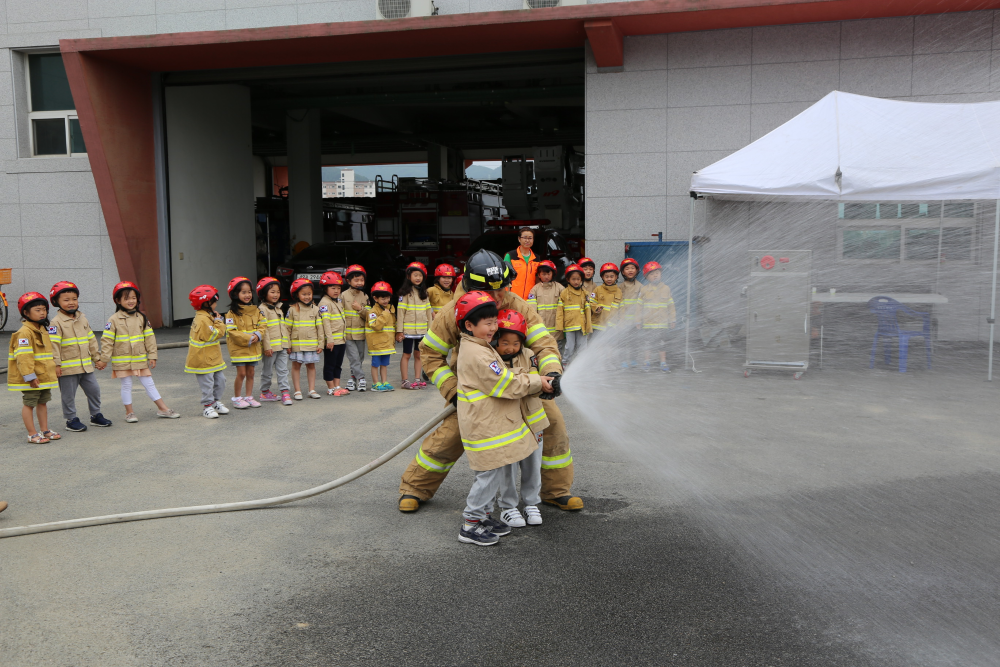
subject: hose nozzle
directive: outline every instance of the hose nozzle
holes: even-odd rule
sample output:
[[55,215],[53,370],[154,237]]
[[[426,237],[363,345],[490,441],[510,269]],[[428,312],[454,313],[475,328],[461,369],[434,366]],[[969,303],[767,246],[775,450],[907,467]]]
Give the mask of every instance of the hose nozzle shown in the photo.
[[544,392],[540,394],[540,398],[544,400],[551,400],[561,395],[561,373],[553,372],[546,375],[552,379],[552,392]]

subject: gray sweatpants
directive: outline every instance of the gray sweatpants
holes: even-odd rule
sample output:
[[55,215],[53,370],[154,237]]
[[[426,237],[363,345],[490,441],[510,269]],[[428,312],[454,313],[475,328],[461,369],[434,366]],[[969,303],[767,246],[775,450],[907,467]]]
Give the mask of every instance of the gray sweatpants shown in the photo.
[[505,471],[508,466],[486,471],[475,471],[475,479],[467,498],[467,505],[463,513],[464,519],[472,521],[480,521],[487,518],[487,507],[491,507],[497,495],[500,486],[506,473]]
[[504,466],[504,476],[499,488],[499,505],[501,509],[510,509],[518,506],[519,498],[517,486],[517,475],[520,470],[520,497],[526,505],[537,505],[541,503],[540,493],[541,485],[542,437],[538,435],[538,448],[530,455],[519,462]]
[[77,417],[75,402],[75,397],[78,386],[82,388],[87,398],[90,417],[101,412],[101,393],[99,384],[94,373],[79,373],[81,374],[64,375],[58,378],[58,382],[60,390],[63,414],[67,422]]
[[272,380],[272,373],[277,374],[277,384],[279,391],[290,391],[288,367],[288,351],[283,349],[278,351],[274,351],[272,356],[263,355],[263,363],[260,381],[260,389],[261,393],[270,391]]
[[360,379],[366,378],[365,372],[362,364],[367,350],[367,344],[366,340],[346,340],[346,355],[349,362],[351,376]]
[[568,365],[575,355],[583,350],[585,345],[585,338],[582,331],[573,331],[569,332],[564,332],[565,338],[565,344],[562,362],[564,366]]
[[222,400],[226,384],[226,380],[223,371],[218,371],[211,373],[197,374],[198,383],[201,391],[202,397],[201,401],[203,406],[208,406]]

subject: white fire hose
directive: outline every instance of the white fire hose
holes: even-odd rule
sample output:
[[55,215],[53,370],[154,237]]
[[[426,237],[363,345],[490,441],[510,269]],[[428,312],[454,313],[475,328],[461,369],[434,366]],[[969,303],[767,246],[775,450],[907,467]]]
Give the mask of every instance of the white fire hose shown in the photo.
[[0,538],[10,537],[93,526],[188,515],[216,513],[264,508],[284,504],[318,495],[332,490],[348,483],[368,473],[389,461],[423,436],[457,408],[449,404],[446,408],[393,448],[371,462],[349,474],[322,485],[291,494],[269,498],[231,503],[195,506],[124,513],[0,529]]

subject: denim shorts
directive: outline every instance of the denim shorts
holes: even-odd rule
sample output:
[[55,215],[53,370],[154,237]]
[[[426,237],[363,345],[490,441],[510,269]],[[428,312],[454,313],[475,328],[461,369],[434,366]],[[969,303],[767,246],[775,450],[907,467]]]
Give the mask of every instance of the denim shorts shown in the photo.
[[371,355],[371,364],[373,368],[383,366],[388,367],[391,355],[387,354],[385,355]]

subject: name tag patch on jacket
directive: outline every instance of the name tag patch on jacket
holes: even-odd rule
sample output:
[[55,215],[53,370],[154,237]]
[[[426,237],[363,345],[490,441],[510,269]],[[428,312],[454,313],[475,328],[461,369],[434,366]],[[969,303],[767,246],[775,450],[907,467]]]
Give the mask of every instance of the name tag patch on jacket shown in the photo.
[[106,322],[104,329],[109,331],[112,329],[112,325],[109,321],[107,324]]
[[51,335],[55,335],[57,332],[57,328],[54,326],[50,326],[48,329],[48,333]]
[[26,338],[22,338],[18,339],[18,345],[21,346],[25,346],[29,345],[29,340]]
[[502,367],[499,362],[494,361],[489,364],[490,369],[497,375],[502,375]]

